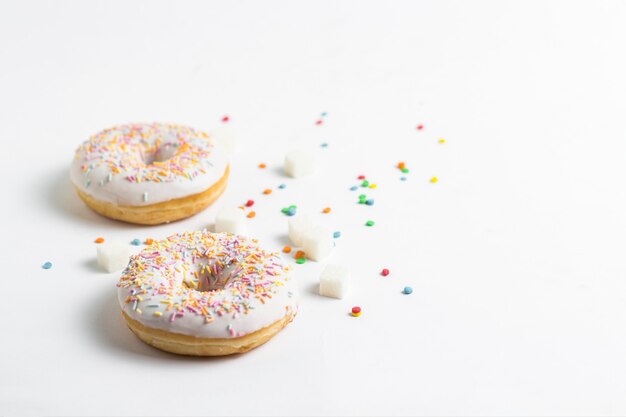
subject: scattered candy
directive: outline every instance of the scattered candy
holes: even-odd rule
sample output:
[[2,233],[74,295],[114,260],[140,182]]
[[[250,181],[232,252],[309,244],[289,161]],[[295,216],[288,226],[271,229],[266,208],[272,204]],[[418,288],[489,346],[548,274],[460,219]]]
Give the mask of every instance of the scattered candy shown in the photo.
[[351,309],[351,315],[355,317],[359,317],[362,313],[361,308],[357,306],[356,306]]
[[146,246],[147,245],[151,245],[154,241],[155,240],[151,238],[147,238],[145,241]]
[[388,276],[390,272],[389,269],[385,268],[383,270],[382,268],[381,275],[384,276]]
[[296,261],[297,264],[304,264],[306,262],[306,258],[302,257],[303,258],[297,258]]
[[409,169],[407,168],[403,168],[401,171],[401,172],[407,174],[405,173],[409,173]]
[[321,274],[319,280],[319,293],[323,296],[341,299],[345,297],[348,293],[349,289],[350,273],[348,269],[344,266],[336,264],[327,264]]
[[403,293],[407,295],[408,295],[412,293],[413,291],[412,287],[408,286],[406,286],[405,288],[404,286]]
[[99,238],[96,238],[94,242],[97,244],[99,244],[104,243],[105,239],[101,237],[97,237]]
[[421,124],[419,124],[417,127],[418,130],[421,130],[425,127]]
[[369,187],[370,189],[374,189],[377,188],[377,184],[373,183],[375,184],[370,184]]
[[261,163],[257,166],[261,169],[264,169],[268,166],[264,163]]
[[44,269],[46,269],[46,270],[51,268],[52,267],[52,263],[48,261],[46,262],[42,265],[43,270]]
[[251,207],[253,206],[255,202],[252,200],[248,200],[245,205],[247,207]]
[[290,207],[286,207],[282,209],[281,208],[281,212],[289,216],[293,216],[296,214],[297,210],[297,206],[293,205],[288,206]]
[[403,176],[401,177],[400,178],[401,181],[406,181],[407,179],[407,178]]
[[226,115],[222,118],[222,122],[226,123],[227,122],[231,119],[230,118],[228,115]]
[[361,187],[368,187],[369,185],[369,181],[365,180],[361,183]]
[[331,208],[329,207],[324,208],[322,211],[324,214],[327,214],[331,212]]
[[370,199],[366,200],[365,204],[370,206],[374,205],[374,201],[375,203],[374,199]]
[[257,214],[253,211],[252,211],[248,213],[247,216],[249,218],[254,218],[256,215]]
[[366,226],[370,227],[374,226],[375,222],[371,220],[369,220],[366,222]]
[[286,188],[286,184],[281,184],[277,187],[280,189],[282,189]]
[[367,196],[364,194],[360,194],[358,198],[359,198],[359,204],[365,204],[367,200]]
[[289,246],[284,246],[283,248],[283,252],[286,253],[290,253],[292,250],[293,249]]
[[130,243],[132,244],[130,245],[139,246],[141,244],[141,240],[137,238],[133,239]]
[[304,251],[300,250],[299,250],[295,253],[294,258],[298,259],[299,258],[304,258],[305,256],[306,255]]
[[263,194],[268,195],[272,193],[272,190],[270,189],[265,189],[263,192]]
[[365,178],[365,176],[364,175],[360,175],[356,178],[359,180],[364,180]]
[[323,121],[324,120],[319,119],[321,120],[317,120],[316,123],[317,126],[322,125]]
[[241,209],[230,207],[224,207],[216,214],[215,223],[215,232],[226,232],[234,234],[245,234],[246,229],[245,220],[245,213]]
[[336,238],[337,238],[341,237],[341,233],[340,231],[336,231],[333,233],[333,237]]
[[323,148],[327,148],[328,147],[328,143],[322,143],[320,146]]
[[441,144],[444,144],[446,142],[445,139],[441,138],[441,140],[440,138],[438,142]]
[[432,177],[430,181],[432,183],[436,183],[438,182],[438,178],[436,177]]
[[351,188],[350,186],[350,191],[356,191],[358,188],[358,186],[352,186]]

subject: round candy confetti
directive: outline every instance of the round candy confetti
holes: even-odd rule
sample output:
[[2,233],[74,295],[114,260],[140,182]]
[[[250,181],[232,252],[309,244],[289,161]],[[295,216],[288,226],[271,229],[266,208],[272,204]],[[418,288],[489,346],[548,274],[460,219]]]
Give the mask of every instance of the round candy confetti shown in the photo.
[[389,269],[385,268],[383,270],[382,268],[381,275],[384,276],[388,276],[390,272]]
[[362,188],[363,187],[368,187],[369,185],[369,181],[365,180],[361,183]]
[[245,205],[247,207],[252,207],[254,205],[254,201],[252,200],[248,200]]
[[432,177],[430,181],[432,183],[436,183],[438,182],[438,178],[436,177]]
[[132,244],[130,245],[139,246],[141,244],[141,240],[137,238],[133,239],[130,243]]
[[362,313],[361,308],[358,306],[356,306],[351,309],[351,315],[355,317],[357,317],[361,315]]
[[300,250],[298,251],[297,251],[294,257],[297,259],[302,258],[306,257],[305,256],[305,252]]
[[374,201],[375,203],[374,199],[370,199],[366,200],[365,204],[370,206],[374,205]]
[[292,250],[293,249],[289,246],[284,246],[283,251],[285,253],[290,253]]
[[270,189],[265,189],[263,192],[263,194],[268,195],[272,193],[272,190]]
[[264,163],[261,163],[257,166],[261,169],[264,169],[268,166]]
[[441,138],[441,140],[440,138],[438,142],[441,144],[444,144],[446,142],[445,139]]
[[97,237],[99,238],[96,238],[94,242],[97,244],[100,244],[104,242],[105,240],[105,239],[101,237]]
[[412,293],[413,291],[412,287],[408,286],[406,286],[405,288],[404,286],[403,293],[407,295],[408,295]]
[[333,233],[333,237],[336,238],[337,238],[341,237],[341,233],[340,231],[336,231]]
[[297,264],[304,264],[306,262],[306,258],[302,257],[303,258],[297,258],[296,261]]
[[400,178],[401,181],[406,181],[407,179],[407,178],[403,176],[401,177]]
[[328,147],[328,143],[322,143],[320,146],[323,148],[327,148]]
[[407,174],[405,173],[409,173],[409,169],[407,168],[403,168],[401,171],[401,172]]
[[286,188],[286,184],[281,184],[277,187],[280,189],[282,189]]
[[257,214],[253,211],[249,212],[251,213],[248,213],[247,217],[250,218],[254,218],[256,215]]
[[155,240],[151,238],[147,238],[145,241],[146,246],[147,245],[151,245],[154,241]]
[[351,188],[350,186],[350,191],[356,191],[358,188],[358,186],[352,186]]
[[52,263],[48,261],[46,262],[42,265],[43,270],[44,269],[50,269],[52,267]]
[[425,127],[421,124],[419,124],[417,127],[418,130],[421,130]]
[[356,178],[359,180],[364,180],[365,178],[365,176],[364,175],[360,175]]
[[324,214],[327,214],[331,212],[331,208],[329,207],[324,208],[322,211]]
[[375,225],[375,222],[371,220],[369,220],[366,222],[366,226],[371,227]]
[[227,122],[231,119],[230,118],[228,115],[226,115],[222,118],[222,122],[226,123]]

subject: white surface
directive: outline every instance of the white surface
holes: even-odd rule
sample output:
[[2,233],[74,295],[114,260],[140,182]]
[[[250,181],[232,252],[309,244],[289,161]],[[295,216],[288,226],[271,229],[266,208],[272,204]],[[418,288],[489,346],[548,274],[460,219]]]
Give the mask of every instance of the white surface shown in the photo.
[[349,290],[349,284],[350,276],[348,268],[342,265],[334,264],[327,264],[324,268],[320,276],[319,283],[319,295],[341,299],[345,298],[348,294]]
[[[0,415],[397,414],[568,414],[573,415],[626,414],[626,216],[626,145],[624,119],[626,112],[626,4],[619,2],[397,2],[317,1],[304,4],[292,2],[77,2],[3,2],[0,9],[0,133],[4,157],[0,169],[3,180],[0,301]],[[219,359],[188,359],[161,353],[142,344],[124,326],[115,297],[117,276],[97,271],[93,239],[164,237],[176,231],[210,225],[218,208],[242,204],[250,197],[257,202],[248,229],[266,245],[278,249],[287,244],[285,216],[279,210],[292,203],[316,213],[328,205],[334,210],[318,220],[342,232],[331,260],[351,267],[354,289],[345,301],[316,295],[321,264],[295,265],[303,302],[297,319],[268,344],[243,356]],[[241,150],[233,162],[232,177],[225,195],[210,209],[191,219],[157,228],[127,225],[98,217],[78,200],[69,184],[68,169],[75,147],[89,135],[111,125],[133,121],[171,121],[206,129],[217,128],[224,113],[241,132]],[[327,141],[321,173],[296,181],[282,176],[284,151],[297,146]],[[361,173],[380,185],[366,194],[377,201],[374,206],[356,205],[358,192],[347,191]],[[403,159],[411,171],[404,183],[394,165]],[[288,187],[265,196],[261,190],[283,183]],[[359,319],[348,314],[354,304],[364,308]],[[323,110],[329,113],[322,126],[313,125]],[[407,284],[415,290],[410,297],[400,293]],[[388,278],[378,275],[383,266],[392,270]],[[40,267],[47,259],[54,263],[49,271]],[[368,218],[377,221],[373,228],[362,226]]]

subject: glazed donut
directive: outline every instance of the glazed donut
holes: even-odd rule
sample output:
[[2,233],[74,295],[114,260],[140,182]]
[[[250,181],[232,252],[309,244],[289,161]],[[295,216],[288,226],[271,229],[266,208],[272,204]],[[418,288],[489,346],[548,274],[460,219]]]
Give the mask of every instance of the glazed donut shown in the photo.
[[291,321],[297,313],[297,304],[288,266],[283,263],[278,254],[260,249],[255,240],[231,234],[197,231],[177,234],[153,243],[131,259],[118,284],[118,297],[124,319],[129,327],[142,341],[161,350],[179,354],[202,356],[218,356],[245,352],[266,342]]
[[229,168],[224,152],[216,146],[206,133],[182,125],[154,123],[121,125],[103,131],[93,136],[78,148],[70,170],[71,180],[80,198],[92,209],[103,216],[132,223],[151,225],[165,223],[189,217],[210,205],[225,190]]

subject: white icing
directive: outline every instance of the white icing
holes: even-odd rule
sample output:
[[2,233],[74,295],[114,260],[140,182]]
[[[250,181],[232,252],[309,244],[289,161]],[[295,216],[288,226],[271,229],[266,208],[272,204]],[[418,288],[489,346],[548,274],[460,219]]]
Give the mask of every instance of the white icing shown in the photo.
[[[111,128],[91,137],[78,148],[70,170],[71,181],[79,190],[99,201],[105,201],[118,205],[143,206],[185,197],[205,191],[223,177],[228,164],[226,154],[222,148],[216,145],[207,134],[184,126],[153,123],[126,125]],[[183,175],[171,175],[159,178],[160,182],[149,179],[138,182],[127,179],[146,173],[158,172],[160,168],[151,163],[155,160],[167,163],[175,160],[178,147],[184,144],[189,144],[191,151],[202,157],[197,158],[197,164],[183,171],[194,174],[189,178]],[[134,165],[124,164],[113,164],[119,172],[112,169],[112,162],[120,158],[130,159]],[[158,145],[154,153],[146,154],[143,150]],[[125,144],[125,148],[119,146],[121,141]]]

